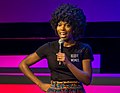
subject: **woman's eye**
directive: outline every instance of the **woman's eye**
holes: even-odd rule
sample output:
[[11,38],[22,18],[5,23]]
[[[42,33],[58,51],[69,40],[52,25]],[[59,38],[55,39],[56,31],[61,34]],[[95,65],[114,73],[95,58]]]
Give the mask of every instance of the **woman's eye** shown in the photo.
[[58,24],[58,26],[61,26],[61,24]]
[[72,27],[68,24],[65,26],[70,27]]

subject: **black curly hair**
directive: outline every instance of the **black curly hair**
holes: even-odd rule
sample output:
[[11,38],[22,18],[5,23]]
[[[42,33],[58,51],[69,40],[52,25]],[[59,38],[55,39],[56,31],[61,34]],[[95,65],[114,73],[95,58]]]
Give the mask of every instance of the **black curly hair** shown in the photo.
[[63,4],[61,5],[53,12],[52,17],[50,21],[50,23],[52,27],[55,31],[57,34],[56,30],[58,23],[58,22],[63,21],[64,21],[70,24],[71,25],[74,32],[73,35],[74,40],[78,40],[81,36],[83,36],[86,26],[86,17],[83,12],[82,9],[79,8],[70,4]]

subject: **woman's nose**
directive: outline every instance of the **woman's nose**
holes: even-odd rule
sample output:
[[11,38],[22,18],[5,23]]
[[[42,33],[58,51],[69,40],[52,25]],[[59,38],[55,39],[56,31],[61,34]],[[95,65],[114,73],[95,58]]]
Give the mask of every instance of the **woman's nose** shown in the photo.
[[65,30],[65,26],[63,24],[61,27],[61,30]]

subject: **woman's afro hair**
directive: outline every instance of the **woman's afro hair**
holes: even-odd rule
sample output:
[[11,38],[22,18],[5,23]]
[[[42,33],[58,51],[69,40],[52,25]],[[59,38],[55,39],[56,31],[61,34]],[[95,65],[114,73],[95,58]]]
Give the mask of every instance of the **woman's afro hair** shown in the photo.
[[57,34],[56,30],[58,23],[58,22],[63,21],[67,22],[68,23],[72,26],[73,32],[73,36],[75,40],[79,39],[84,33],[86,26],[86,18],[82,10],[82,9],[79,8],[70,4],[63,4],[61,5],[53,12],[52,17],[50,21],[50,23],[52,27],[55,31]]

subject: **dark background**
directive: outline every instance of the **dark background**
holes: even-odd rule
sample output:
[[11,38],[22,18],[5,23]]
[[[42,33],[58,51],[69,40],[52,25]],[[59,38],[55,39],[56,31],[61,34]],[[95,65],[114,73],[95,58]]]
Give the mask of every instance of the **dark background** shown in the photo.
[[[25,23],[0,23],[0,55],[18,55],[29,54],[35,51],[38,47],[47,42],[52,41],[57,39],[57,38],[49,23],[37,23],[39,22],[33,23],[27,23],[23,22]],[[81,41],[90,44],[91,48],[92,47],[94,55],[95,54],[101,54],[101,65],[100,72],[103,73],[120,73],[120,57],[119,59],[120,53],[120,22],[88,22],[84,37],[79,40]]]

